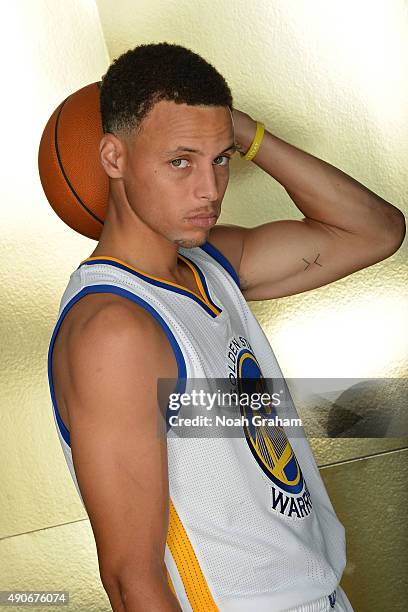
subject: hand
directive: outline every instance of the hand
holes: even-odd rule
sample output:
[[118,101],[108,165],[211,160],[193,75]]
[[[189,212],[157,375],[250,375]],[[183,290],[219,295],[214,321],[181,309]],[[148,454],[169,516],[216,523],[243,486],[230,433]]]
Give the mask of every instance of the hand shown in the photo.
[[249,114],[234,108],[233,109],[232,114],[234,129],[235,142],[238,147],[238,150],[242,153],[246,153],[248,150],[255,136],[256,128],[256,121],[251,118]]

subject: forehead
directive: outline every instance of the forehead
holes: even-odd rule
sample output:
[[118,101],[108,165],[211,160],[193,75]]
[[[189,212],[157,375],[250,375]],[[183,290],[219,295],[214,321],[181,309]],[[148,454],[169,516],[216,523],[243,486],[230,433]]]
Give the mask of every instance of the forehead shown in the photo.
[[156,103],[150,112],[142,122],[142,130],[139,137],[143,143],[158,152],[185,146],[202,150],[207,148],[209,149],[229,146],[233,141],[234,137],[231,113],[227,106],[192,106],[185,104],[177,104],[172,101],[162,100]]

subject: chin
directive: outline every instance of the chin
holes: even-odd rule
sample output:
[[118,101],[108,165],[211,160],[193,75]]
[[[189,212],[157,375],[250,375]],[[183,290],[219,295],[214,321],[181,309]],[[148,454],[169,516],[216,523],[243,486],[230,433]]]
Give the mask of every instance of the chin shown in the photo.
[[192,239],[182,239],[184,238],[174,240],[175,243],[184,248],[193,248],[198,247],[204,244],[207,240],[207,236],[204,237]]

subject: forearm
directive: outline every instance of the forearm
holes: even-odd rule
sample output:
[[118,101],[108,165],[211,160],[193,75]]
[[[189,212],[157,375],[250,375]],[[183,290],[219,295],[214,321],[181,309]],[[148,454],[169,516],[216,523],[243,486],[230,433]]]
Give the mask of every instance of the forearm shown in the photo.
[[[307,217],[351,232],[374,237],[380,232],[385,235],[388,231],[391,237],[403,231],[404,219],[400,210],[340,170],[330,164],[307,153],[273,135],[265,128],[265,134],[259,150],[253,161],[257,165],[278,181],[285,189],[300,211]],[[235,139],[243,152],[248,149],[254,137],[256,126],[255,122],[247,115],[234,110]]]
[[162,581],[139,582],[127,583],[123,580],[117,579],[103,583],[110,601],[113,612],[157,612],[158,609],[162,612],[182,612],[178,602],[167,583]]

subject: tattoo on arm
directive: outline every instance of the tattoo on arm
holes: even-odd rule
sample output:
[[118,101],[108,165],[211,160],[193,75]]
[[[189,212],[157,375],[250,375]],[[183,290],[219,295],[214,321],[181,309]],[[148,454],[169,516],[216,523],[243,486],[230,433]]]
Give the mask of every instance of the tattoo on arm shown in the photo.
[[[320,254],[319,252],[316,258],[313,263],[314,263],[319,266],[322,267],[322,264],[318,263],[317,260],[319,258]],[[303,261],[307,263],[307,266],[303,269],[305,270],[310,266],[310,262],[303,258],[302,259]]]

